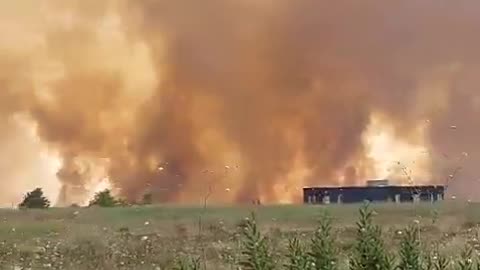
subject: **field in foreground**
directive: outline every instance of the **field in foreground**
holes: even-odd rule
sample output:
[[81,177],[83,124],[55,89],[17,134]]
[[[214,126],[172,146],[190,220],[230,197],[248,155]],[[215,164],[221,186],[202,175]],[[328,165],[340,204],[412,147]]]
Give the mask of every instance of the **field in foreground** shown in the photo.
[[[250,226],[245,219],[254,210],[259,229],[267,239],[268,254],[272,257],[277,269],[294,269],[283,265],[288,262],[289,240],[295,237],[308,248],[318,225],[318,217],[325,209],[333,219],[331,236],[338,269],[348,269],[348,258],[355,250],[358,239],[357,222],[361,205],[300,206],[219,207],[209,207],[205,209],[197,207],[156,206],[121,208],[74,208],[39,210],[0,210],[0,269],[173,269],[182,258],[200,258],[200,268],[215,269],[238,269],[238,264],[245,258],[245,227]],[[480,218],[480,204],[452,203],[435,204],[374,204],[369,207],[375,211],[374,223],[381,226],[385,249],[396,255],[404,235],[402,231],[410,224],[418,226],[422,250],[431,251],[435,246],[452,261],[456,260],[467,243],[477,249]]]

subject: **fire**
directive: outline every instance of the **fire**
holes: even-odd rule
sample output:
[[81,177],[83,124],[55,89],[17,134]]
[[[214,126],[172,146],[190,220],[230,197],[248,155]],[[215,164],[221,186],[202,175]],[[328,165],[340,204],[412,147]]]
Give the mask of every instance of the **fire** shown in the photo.
[[107,190],[111,190],[112,188],[111,184],[108,178],[104,178],[99,182],[92,185],[89,191],[89,194],[85,197],[87,198],[83,203],[82,205],[84,206],[88,205],[90,201],[97,193],[109,189]]
[[[452,3],[448,8],[427,3],[358,5],[353,1],[335,3],[323,1],[276,1],[260,4],[256,1],[194,1],[189,5],[167,0],[151,1],[108,0],[104,1],[70,1],[65,4],[35,1],[23,5],[16,1],[0,1],[0,164],[0,203],[10,205],[31,188],[42,187],[53,202],[59,197],[60,205],[80,204],[100,188],[111,187],[128,200],[139,200],[148,189],[158,190],[158,201],[181,202],[200,202],[208,195],[209,201],[245,203],[257,198],[266,203],[298,201],[303,185],[360,185],[367,178],[388,178],[402,184],[430,182],[433,174],[451,174],[450,165],[441,156],[470,152],[462,160],[462,178],[476,179],[479,149],[476,134],[480,132],[478,83],[478,39],[475,34],[477,14],[464,11],[478,9],[478,2],[466,9]],[[25,127],[15,118],[19,115],[28,119]],[[431,120],[427,129],[423,116]]]
[[373,164],[373,174],[368,177],[373,178],[389,179],[399,184],[418,184],[430,181],[431,162],[428,153],[425,126],[418,125],[412,137],[413,139],[409,141],[399,138],[395,133],[394,127],[384,120],[377,116],[372,115],[370,125],[364,134],[364,144],[367,150],[367,158],[371,160]]
[[38,187],[43,189],[45,195],[54,205],[58,196],[61,185],[56,176],[57,171],[61,168],[61,160],[59,156],[40,140],[35,131],[35,125],[28,118],[23,115],[17,114],[10,118],[7,125],[0,136],[3,140],[0,143],[0,149],[2,149],[2,154],[0,157],[0,176],[3,180],[0,183],[0,188],[8,193],[0,197],[0,207],[10,207],[15,206],[21,201],[22,197],[25,193]]

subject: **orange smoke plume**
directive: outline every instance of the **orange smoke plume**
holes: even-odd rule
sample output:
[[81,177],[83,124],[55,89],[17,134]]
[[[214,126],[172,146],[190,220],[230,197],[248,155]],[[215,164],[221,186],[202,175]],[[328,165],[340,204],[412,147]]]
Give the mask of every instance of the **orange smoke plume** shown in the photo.
[[246,202],[259,198],[264,202],[290,202],[299,200],[303,185],[363,184],[366,178],[388,177],[401,183],[443,183],[454,168],[463,167],[450,188],[468,197],[476,176],[475,165],[479,160],[480,148],[476,142],[480,124],[476,119],[480,109],[477,69],[480,63],[477,30],[480,20],[476,13],[480,4],[472,1],[441,2],[430,0],[418,2],[349,1],[240,1],[230,0],[174,1],[74,0],[60,3],[32,1],[21,2],[5,1],[0,4],[0,147],[1,203],[8,204],[17,199],[28,187],[41,186],[61,204],[84,202],[98,186],[107,183],[120,195],[136,201],[149,191],[157,201],[200,202],[206,197],[215,202]]

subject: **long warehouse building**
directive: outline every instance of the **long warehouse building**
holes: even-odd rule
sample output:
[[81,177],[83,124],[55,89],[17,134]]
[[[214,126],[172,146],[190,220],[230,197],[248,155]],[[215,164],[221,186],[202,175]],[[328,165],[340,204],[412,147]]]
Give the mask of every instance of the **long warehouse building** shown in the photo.
[[399,203],[406,202],[412,202],[427,201],[432,202],[444,200],[445,187],[440,185],[410,186],[405,186],[389,185],[388,180],[373,180],[367,182],[367,186],[328,187],[307,187],[303,189],[304,204],[319,204],[342,203],[360,203],[367,200],[373,202],[395,202]]

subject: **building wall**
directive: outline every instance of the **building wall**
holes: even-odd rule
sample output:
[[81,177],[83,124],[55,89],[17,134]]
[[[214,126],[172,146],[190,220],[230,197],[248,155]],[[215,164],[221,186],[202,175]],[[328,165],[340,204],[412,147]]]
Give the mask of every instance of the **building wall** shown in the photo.
[[374,202],[403,202],[426,201],[432,201],[443,200],[444,192],[444,186],[396,186],[370,187],[352,187],[330,188],[304,188],[304,203],[308,203],[312,204],[319,203],[359,203],[366,200]]

